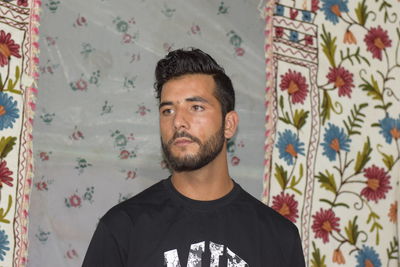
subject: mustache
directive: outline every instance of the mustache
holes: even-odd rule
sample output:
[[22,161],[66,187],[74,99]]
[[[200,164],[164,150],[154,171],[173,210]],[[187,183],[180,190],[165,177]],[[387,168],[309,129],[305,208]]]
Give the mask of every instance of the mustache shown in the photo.
[[199,143],[197,144],[201,145],[201,141],[196,137],[191,135],[188,133],[184,131],[180,132],[175,132],[172,138],[168,141],[168,145],[171,145],[177,138],[181,138],[184,137],[189,139],[193,141],[194,142]]

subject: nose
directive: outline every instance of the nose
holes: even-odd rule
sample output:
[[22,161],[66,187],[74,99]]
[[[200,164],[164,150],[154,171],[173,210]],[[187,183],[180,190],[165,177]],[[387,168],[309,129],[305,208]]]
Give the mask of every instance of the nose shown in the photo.
[[188,130],[190,125],[188,119],[187,115],[185,111],[181,109],[177,109],[175,112],[173,121],[175,130],[179,130],[178,131],[183,128],[184,129]]

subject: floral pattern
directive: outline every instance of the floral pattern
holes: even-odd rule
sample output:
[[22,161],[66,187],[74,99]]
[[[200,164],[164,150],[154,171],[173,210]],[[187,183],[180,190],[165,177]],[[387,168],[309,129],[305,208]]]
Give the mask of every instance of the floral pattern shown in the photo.
[[[264,12],[273,19],[267,18],[265,51],[267,64],[265,165],[263,201],[286,217],[291,214],[290,203],[296,203],[297,215],[295,222],[301,234],[307,266],[314,267],[339,266],[400,266],[399,245],[398,203],[400,151],[400,96],[397,83],[400,67],[400,35],[398,1],[392,0],[375,1],[357,0],[315,0],[311,1],[275,1],[274,5],[267,2]],[[296,144],[301,144],[302,155],[296,149],[286,150],[291,142],[294,149]]]
[[273,199],[272,208],[291,221],[295,223],[297,218],[298,218],[298,204],[294,197],[294,195],[285,194],[282,192],[281,194],[274,197]]
[[6,93],[2,92],[0,92],[0,130],[6,129],[9,128],[13,128],[13,125],[15,122],[19,117],[19,110],[17,107],[17,101],[14,101],[14,98]]
[[11,39],[11,33],[7,33],[3,30],[0,30],[0,67],[3,67],[9,64],[9,59],[10,61],[11,56],[18,58],[21,58],[20,52],[19,54],[20,45],[15,43],[13,39]]
[[362,189],[361,194],[363,196],[368,200],[372,200],[376,202],[380,199],[384,199],[387,192],[392,188],[389,184],[390,184],[390,177],[383,168],[379,168],[373,164],[372,167],[364,169],[364,175],[366,179],[367,177],[366,187]]

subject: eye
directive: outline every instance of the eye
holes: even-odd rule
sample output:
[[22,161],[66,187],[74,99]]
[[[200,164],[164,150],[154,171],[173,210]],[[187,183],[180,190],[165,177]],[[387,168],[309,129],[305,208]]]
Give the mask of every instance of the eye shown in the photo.
[[173,110],[171,109],[166,108],[166,109],[161,110],[161,114],[165,116],[171,115],[173,112]]
[[203,111],[204,109],[204,107],[199,105],[193,105],[192,108],[192,110],[197,111]]

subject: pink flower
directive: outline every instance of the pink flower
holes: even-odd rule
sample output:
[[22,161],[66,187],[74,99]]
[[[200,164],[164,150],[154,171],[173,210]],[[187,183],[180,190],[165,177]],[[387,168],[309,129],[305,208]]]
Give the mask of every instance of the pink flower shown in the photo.
[[240,47],[236,47],[235,50],[237,56],[243,56],[245,54],[245,50],[244,49]]
[[292,103],[301,103],[303,104],[308,92],[308,84],[306,83],[306,79],[300,72],[292,71],[290,68],[289,71],[283,75],[281,75],[281,81],[280,86],[281,90],[287,90],[289,94],[289,95],[292,99]]
[[298,211],[297,206],[298,208],[298,202],[294,199],[294,195],[285,194],[284,192],[281,192],[281,194],[274,196],[273,199],[272,208],[288,219],[294,223],[296,222],[296,218],[298,218]]
[[82,91],[87,90],[88,86],[88,83],[84,80],[82,78],[80,79],[77,81],[76,81],[75,85],[77,89]]
[[232,156],[231,163],[234,167],[235,166],[239,165],[240,161],[240,159],[238,157],[234,156],[233,158]]
[[329,83],[333,83],[336,88],[338,88],[338,92],[339,96],[345,96],[345,95],[349,97],[351,96],[352,88],[354,87],[353,80],[353,74],[349,72],[349,71],[342,67],[334,67],[336,68],[332,68],[328,69],[330,70],[326,77],[327,77]]
[[120,153],[120,159],[128,159],[130,155],[130,152],[126,150],[122,150]]
[[378,58],[376,59],[382,60],[382,50],[386,49],[387,47],[391,47],[391,42],[392,42],[389,38],[387,30],[383,30],[380,26],[376,27],[377,28],[371,27],[371,28],[366,35],[364,39],[365,42],[367,46],[367,50],[371,52],[373,57],[374,58]]
[[45,182],[37,182],[35,185],[37,189],[37,190],[41,191],[48,190],[47,183]]
[[7,164],[6,161],[2,161],[0,164],[0,188],[4,187],[3,186],[3,184],[5,184],[9,186],[13,186],[12,184],[13,178],[10,176],[14,173],[8,169],[6,165]]
[[392,187],[388,184],[390,184],[390,177],[383,168],[379,168],[373,164],[371,167],[364,170],[364,175],[367,179],[367,186],[361,191],[361,195],[368,199],[368,200],[372,200],[376,202],[380,199],[384,199],[386,197],[385,195]]
[[19,51],[20,45],[13,42],[15,41],[11,39],[11,34],[9,33],[6,34],[4,30],[0,30],[0,67],[2,67],[9,64],[9,59],[13,56],[17,58],[21,58],[21,54],[20,56]]
[[321,208],[319,212],[312,216],[314,220],[312,227],[312,231],[313,230],[315,234],[315,238],[322,238],[324,244],[325,243],[329,242],[329,236],[332,232],[333,231],[339,231],[339,218],[335,216],[335,214],[331,209],[325,210]]
[[69,199],[70,205],[73,207],[80,207],[81,205],[81,198],[77,195],[76,194],[72,195]]

